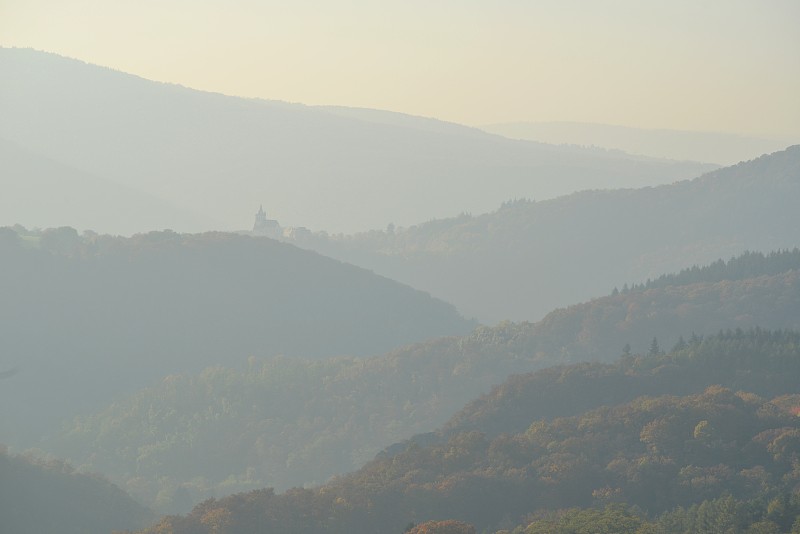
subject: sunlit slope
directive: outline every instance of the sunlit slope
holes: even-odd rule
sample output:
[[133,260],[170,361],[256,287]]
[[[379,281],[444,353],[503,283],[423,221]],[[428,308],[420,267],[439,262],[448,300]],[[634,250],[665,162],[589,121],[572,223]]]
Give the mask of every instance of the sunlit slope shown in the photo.
[[[212,227],[178,216],[170,227],[177,231],[250,229],[253,213],[260,203],[283,224],[336,232],[383,228],[390,222],[403,225],[467,211],[485,212],[508,198],[529,197],[546,198],[586,188],[652,185],[697,176],[714,166],[649,159],[599,151],[563,148],[503,138],[456,125],[374,111],[344,116],[338,111],[280,102],[229,97],[151,81],[50,54],[22,49],[0,49],[0,67],[5,79],[0,88],[0,135],[26,148],[74,168],[147,193],[189,211],[220,222]],[[146,219],[133,218],[130,222],[147,232]],[[92,209],[88,201],[75,209]],[[108,231],[104,223],[94,230]]]
[[299,245],[363,266],[454,303],[464,313],[489,324],[502,320],[537,320],[552,309],[603,295],[623,281],[643,280],[695,264],[700,265],[753,250],[765,251],[800,246],[800,145],[792,148],[704,175],[696,179],[658,187],[611,191],[587,191],[543,202],[511,201],[492,213],[438,220],[412,227],[333,238],[319,235],[297,239]]
[[[471,522],[480,531],[494,532],[504,525],[521,523],[528,513],[626,501],[653,517],[667,510],[730,494],[739,499],[769,498],[791,491],[797,479],[798,393],[796,378],[800,372],[800,337],[795,333],[754,330],[727,333],[689,341],[682,349],[623,359],[612,365],[584,364],[547,370],[502,384],[493,395],[508,398],[493,415],[491,424],[499,428],[508,420],[504,433],[485,432],[480,428],[454,432],[433,442],[413,441],[402,449],[381,455],[358,471],[316,488],[290,490],[283,494],[262,490],[204,502],[183,518],[165,518],[151,533],[170,525],[175,533],[202,531],[203,517],[225,517],[228,533],[251,532],[258,526],[273,532],[395,532],[412,522],[449,518]],[[524,405],[517,391],[526,390],[531,403]]]

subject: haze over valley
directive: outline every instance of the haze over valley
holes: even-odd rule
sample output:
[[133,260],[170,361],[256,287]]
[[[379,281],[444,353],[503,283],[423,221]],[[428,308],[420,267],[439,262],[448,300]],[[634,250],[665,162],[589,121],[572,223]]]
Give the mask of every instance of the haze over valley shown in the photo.
[[[0,66],[11,82],[0,87],[0,138],[16,144],[31,153],[109,182],[153,197],[177,208],[167,227],[177,231],[240,230],[250,227],[254,208],[261,202],[284,224],[337,232],[384,228],[387,224],[408,225],[443,215],[487,211],[513,197],[549,198],[581,189],[644,186],[691,178],[715,167],[709,164],[657,160],[598,151],[511,140],[457,125],[410,117],[349,113],[280,102],[234,98],[151,81],[34,50],[1,49]],[[165,220],[147,210],[115,218],[90,202],[97,195],[89,195],[72,208],[94,214],[92,230],[125,234],[153,230],[152,224]],[[26,205],[34,206],[46,190],[18,199],[15,211]],[[29,166],[5,169],[10,177],[30,174]],[[4,224],[18,223],[19,219],[5,219]]]
[[683,161],[706,161],[722,165],[732,165],[741,161],[753,159],[763,154],[777,151],[800,141],[796,136],[784,136],[772,138],[728,133],[661,129],[647,129],[601,124],[570,122],[522,122],[484,125],[480,129],[515,139],[522,139],[547,143],[597,147],[620,150],[632,154]]
[[0,5],[0,532],[11,534],[231,534],[274,533],[545,534],[800,533],[800,70],[800,6],[787,0],[647,3],[632,0],[465,3],[220,2],[109,3],[97,1],[8,0]]

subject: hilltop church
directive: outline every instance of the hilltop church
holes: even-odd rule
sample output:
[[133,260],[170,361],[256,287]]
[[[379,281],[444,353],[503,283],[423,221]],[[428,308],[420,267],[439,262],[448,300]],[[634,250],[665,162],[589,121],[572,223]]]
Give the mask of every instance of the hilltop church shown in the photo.
[[263,205],[260,205],[259,209],[255,216],[255,220],[253,228],[253,234],[260,235],[274,238],[278,238],[282,236],[282,230],[280,225],[277,220],[267,219],[265,211],[263,209]]

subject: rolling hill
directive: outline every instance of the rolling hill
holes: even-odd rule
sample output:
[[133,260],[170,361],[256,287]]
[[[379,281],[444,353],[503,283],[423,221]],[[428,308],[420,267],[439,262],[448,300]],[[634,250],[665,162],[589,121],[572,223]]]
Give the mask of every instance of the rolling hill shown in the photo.
[[[364,359],[342,358],[315,362],[284,358],[251,359],[246,367],[213,367],[199,373],[181,373],[118,401],[96,414],[78,417],[43,447],[89,470],[103,472],[140,499],[166,512],[183,511],[169,500],[179,488],[190,493],[195,502],[206,497],[269,486],[281,491],[296,486],[321,483],[336,474],[357,469],[388,445],[441,426],[464,405],[515,373],[522,373],[548,366],[590,360],[613,362],[630,345],[629,357],[650,352],[654,336],[666,348],[692,342],[691,332],[713,334],[724,328],[752,328],[758,325],[800,329],[800,249],[767,255],[752,254],[658,279],[649,284],[551,313],[539,323],[504,323],[494,327],[479,327],[467,336],[436,339],[397,349],[383,356]],[[613,367],[598,364],[576,369],[567,375],[572,379],[583,377],[566,389],[563,368],[536,374],[534,385],[523,389],[535,395],[532,399],[511,396],[527,378],[512,379],[501,390],[503,397],[518,402],[523,427],[539,401],[540,415],[573,415],[579,406],[589,410],[598,400],[597,395],[582,403],[569,396],[582,387],[589,392],[608,391],[603,399],[618,402],[657,390],[651,382],[635,387]],[[478,430],[493,435],[491,423],[511,425],[511,413],[497,414],[504,404],[493,395],[472,405],[444,428]],[[688,374],[681,380],[681,394],[703,390]],[[675,383],[658,393],[679,392]]]
[[694,264],[702,265],[750,250],[766,251],[800,246],[800,209],[800,145],[710,173],[696,179],[657,187],[608,191],[585,191],[547,201],[511,201],[492,213],[437,220],[415,226],[344,236],[302,233],[291,242],[372,270],[453,303],[463,313],[490,325],[502,320],[537,320],[553,309],[602,295],[623,281],[641,281]]
[[[0,48],[0,67],[5,79],[0,88],[0,136],[30,151],[77,170],[153,196],[186,211],[219,222],[213,225],[176,213],[166,226],[177,231],[241,230],[252,227],[251,214],[260,203],[284,225],[302,226],[334,232],[384,228],[389,223],[403,224],[466,211],[485,212],[508,198],[525,197],[547,198],[581,189],[644,186],[694,177],[715,166],[643,158],[602,151],[560,147],[507,139],[466,127],[374,110],[344,110],[232,97],[149,81],[132,75],[33,50]],[[132,214],[126,223],[141,232],[151,230],[149,219]],[[113,217],[91,229],[105,233],[120,223]],[[76,212],[90,211],[96,205],[88,201],[73,206]]]
[[[518,524],[533,513],[618,503],[632,505],[649,519],[674,509],[720,498],[768,500],[785,495],[787,517],[782,520],[790,525],[796,518],[789,514],[789,496],[797,484],[799,394],[796,381],[800,368],[800,337],[796,333],[753,330],[730,332],[695,340],[674,351],[623,359],[611,365],[583,364],[541,371],[497,388],[493,397],[507,400],[491,417],[492,431],[476,429],[450,432],[445,438],[426,445],[413,440],[401,451],[380,456],[359,470],[320,487],[290,490],[282,494],[266,489],[204,501],[187,516],[166,518],[148,532],[209,532],[210,517],[223,518],[226,533],[254,532],[256,525],[271,532],[395,532],[409,523],[448,518],[472,523],[480,531],[492,532]],[[523,397],[537,400],[529,404],[521,403],[518,391],[527,391]],[[562,399],[577,400],[564,405]]]
[[[10,142],[0,139],[0,163],[2,170],[0,181],[7,192],[13,193],[0,196],[0,225],[20,225],[29,227],[52,228],[71,226],[81,230],[90,230],[103,227],[110,234],[131,234],[142,228],[157,230],[170,228],[177,218],[187,221],[194,225],[205,226],[215,224],[211,219],[187,212],[145,193],[92,175],[28,151]],[[90,205],[91,209],[75,208]]]
[[45,434],[56,430],[61,418],[101,408],[119,395],[139,389],[172,373],[198,371],[209,365],[238,365],[248,358],[281,355],[288,357],[320,358],[337,355],[360,356],[387,351],[396,346],[433,337],[466,333],[475,325],[459,316],[453,307],[423,293],[355,267],[269,239],[225,234],[183,235],[168,231],[143,234],[128,238],[83,234],[67,227],[30,233],[0,228],[0,255],[3,259],[3,275],[0,279],[0,336],[3,340],[0,369],[17,368],[19,372],[4,381],[0,394],[0,441],[16,446],[31,446]]
[[67,534],[107,534],[113,531],[142,528],[154,520],[152,513],[137,503],[121,490],[101,477],[78,473],[69,465],[57,460],[46,460],[29,455],[12,455],[0,446],[0,514],[3,531],[16,534],[38,534],[56,532]]
[[571,122],[515,122],[480,126],[482,130],[512,138],[546,143],[591,146],[620,150],[630,153],[679,160],[695,160],[711,162],[726,166],[755,158],[763,154],[778,151],[790,144],[797,143],[798,139],[778,139],[726,133],[634,128],[614,125]]

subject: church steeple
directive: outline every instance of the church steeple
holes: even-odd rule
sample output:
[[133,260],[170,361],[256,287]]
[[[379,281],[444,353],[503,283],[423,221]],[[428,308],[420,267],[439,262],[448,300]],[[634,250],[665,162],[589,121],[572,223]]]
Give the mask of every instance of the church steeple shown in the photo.
[[260,205],[259,209],[255,216],[254,230],[257,230],[259,228],[263,228],[266,224],[267,220],[266,218],[266,214],[263,209],[263,205]]
[[279,238],[282,230],[279,224],[276,220],[268,220],[266,214],[263,209],[263,205],[260,205],[258,211],[255,216],[255,220],[253,228],[253,232],[260,235],[264,235],[275,238]]

